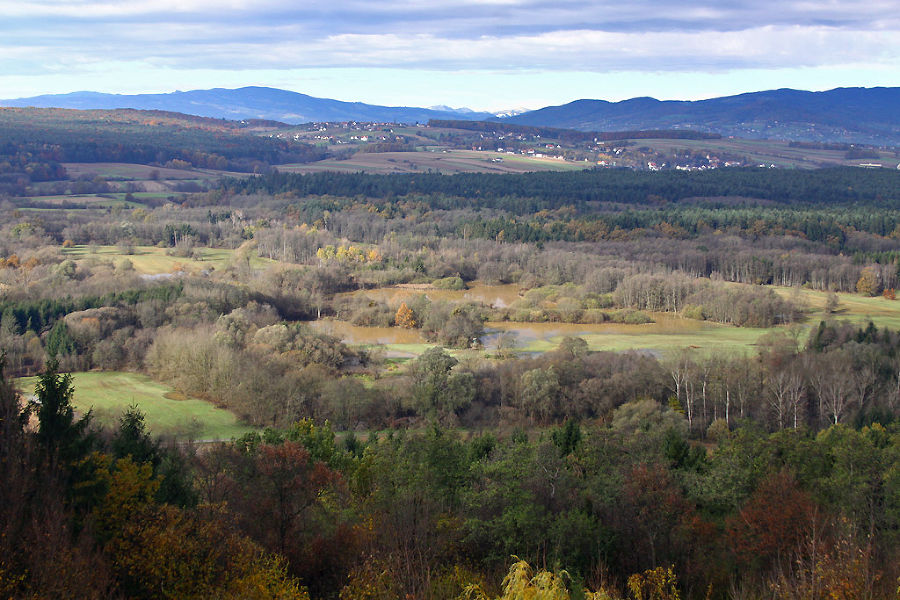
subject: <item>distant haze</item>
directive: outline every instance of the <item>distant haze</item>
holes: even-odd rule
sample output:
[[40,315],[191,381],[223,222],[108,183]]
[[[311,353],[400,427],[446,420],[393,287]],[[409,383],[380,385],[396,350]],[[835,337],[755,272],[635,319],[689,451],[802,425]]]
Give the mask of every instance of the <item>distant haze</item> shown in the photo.
[[782,89],[697,101],[661,101],[651,98],[636,98],[618,102],[584,99],[519,114],[505,112],[499,116],[491,113],[454,109],[441,105],[428,108],[405,106],[393,107],[326,99],[273,88],[248,87],[232,90],[219,88],[167,94],[121,95],[86,92],[0,101],[0,105],[94,109],[128,108],[171,111],[225,119],[266,119],[290,123],[326,121],[426,122],[431,119],[500,120],[517,124],[597,131],[672,129],[689,129],[739,137],[900,145],[900,88],[845,88],[822,92]]

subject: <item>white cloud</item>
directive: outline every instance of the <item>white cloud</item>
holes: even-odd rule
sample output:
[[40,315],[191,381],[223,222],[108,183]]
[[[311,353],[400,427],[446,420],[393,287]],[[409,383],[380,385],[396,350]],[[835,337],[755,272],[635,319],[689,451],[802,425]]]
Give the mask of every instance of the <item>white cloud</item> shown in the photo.
[[71,45],[72,52],[58,53],[49,45],[36,54],[48,64],[68,62],[73,54],[83,58],[105,59],[111,52],[120,58],[147,60],[185,68],[209,67],[234,69],[360,66],[459,69],[471,68],[528,69],[541,68],[593,71],[642,70],[696,70],[837,65],[865,61],[879,62],[900,61],[896,32],[851,30],[819,26],[766,26],[735,32],[611,32],[580,29],[507,36],[483,35],[474,39],[449,38],[428,34],[371,33],[367,34],[339,33],[316,38],[306,35],[302,27],[289,24],[278,27],[209,26],[201,23],[177,23],[164,28],[141,24],[124,27],[104,27],[101,36],[89,46],[62,34],[56,39],[61,46]]
[[866,63],[897,71],[900,60],[900,15],[895,0],[860,2],[797,0],[722,0],[704,5],[690,5],[681,0],[576,0],[429,0],[307,0],[125,0],[0,0],[0,73],[49,73],[67,69],[85,71],[89,65],[104,65],[112,57],[121,62],[187,70],[233,70],[366,67],[435,70],[576,71],[588,73],[635,72],[720,72],[737,69],[797,69]]

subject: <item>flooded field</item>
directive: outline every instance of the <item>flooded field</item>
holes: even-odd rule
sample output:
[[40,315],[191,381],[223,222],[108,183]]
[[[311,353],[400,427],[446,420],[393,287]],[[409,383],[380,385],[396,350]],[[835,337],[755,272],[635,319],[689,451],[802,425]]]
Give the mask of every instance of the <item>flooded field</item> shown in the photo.
[[482,340],[487,350],[496,350],[499,346],[533,354],[555,350],[564,337],[570,336],[584,338],[591,350],[598,351],[646,350],[658,355],[665,351],[688,347],[714,350],[728,347],[745,349],[755,344],[758,337],[772,330],[740,328],[683,318],[666,314],[652,314],[655,323],[636,325],[610,323],[596,324],[534,323],[490,322],[486,324],[486,334]]
[[336,337],[349,344],[359,345],[417,344],[426,342],[418,329],[406,329],[398,327],[370,327],[358,326],[348,322],[329,319],[321,319],[307,323],[315,330]]
[[417,356],[434,344],[428,344],[418,329],[406,329],[398,327],[368,327],[358,326],[348,322],[330,319],[322,319],[315,321],[311,321],[307,323],[312,329],[335,337],[350,345],[373,346],[383,346],[386,358],[411,358]]
[[[485,334],[481,339],[485,351],[491,354],[502,349],[524,354],[534,354],[555,350],[565,336],[582,337],[593,351],[643,350],[658,355],[688,347],[711,352],[752,350],[761,336],[786,328],[780,327],[762,329],[737,327],[685,318],[667,313],[650,313],[654,323],[635,325],[613,323],[591,324],[498,322],[485,323]],[[853,294],[839,294],[840,303],[836,313],[826,316],[822,311],[827,293],[802,289],[800,293],[801,302],[807,306],[806,322],[796,325],[803,330],[797,334],[803,336],[823,318],[849,320],[861,324],[871,319],[880,327],[900,328],[900,301],[892,301],[881,297],[867,298]],[[476,283],[466,290],[440,290],[425,286],[398,286],[353,292],[347,295],[361,295],[393,307],[415,295],[424,294],[432,301],[477,302],[496,307],[507,307],[521,297],[518,285],[485,285]],[[355,345],[383,346],[388,357],[415,357],[430,346],[419,331],[388,327],[363,327],[340,321],[324,320],[310,324],[315,328]],[[778,293],[790,298],[795,292],[787,288],[775,288]]]
[[[485,324],[485,334],[482,338],[485,352],[493,353],[502,348],[525,354],[542,353],[556,349],[564,337],[572,336],[584,338],[591,350],[645,350],[657,355],[680,348],[691,347],[714,351],[728,348],[747,349],[753,346],[759,337],[773,330],[740,328],[693,320],[662,314],[654,314],[655,323],[635,325],[609,323],[591,324],[489,322]],[[426,341],[419,331],[392,327],[364,327],[341,321],[325,319],[308,323],[314,329],[334,336],[351,345],[383,346],[387,357],[415,357],[432,345]]]

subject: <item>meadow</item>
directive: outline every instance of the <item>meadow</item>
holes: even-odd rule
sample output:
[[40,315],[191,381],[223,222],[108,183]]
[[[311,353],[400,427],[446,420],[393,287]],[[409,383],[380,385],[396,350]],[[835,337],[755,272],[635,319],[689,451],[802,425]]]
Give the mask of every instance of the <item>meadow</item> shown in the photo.
[[131,262],[136,272],[145,275],[163,275],[184,272],[198,273],[203,271],[220,270],[233,264],[237,260],[246,260],[252,269],[261,269],[276,263],[276,261],[260,257],[254,252],[244,252],[240,249],[236,250],[217,248],[197,248],[190,257],[183,257],[166,254],[167,249],[150,246],[136,246],[129,252],[117,246],[96,246],[76,245],[69,248],[63,248],[62,252],[65,257],[76,261],[109,263],[114,265],[125,259]]
[[880,159],[846,159],[846,151],[805,148],[790,145],[786,141],[737,139],[724,138],[716,140],[659,139],[634,140],[635,147],[646,147],[658,152],[668,154],[678,151],[689,150],[693,152],[708,152],[746,157],[752,163],[770,165],[785,168],[797,168],[812,169],[827,166],[856,166],[862,163],[876,163],[888,168],[895,168],[898,160],[893,153],[880,152]]
[[[115,426],[123,413],[132,405],[137,405],[145,415],[145,424],[155,435],[193,438],[203,440],[227,440],[251,431],[251,427],[241,424],[234,414],[203,400],[185,397],[166,386],[155,382],[145,375],[125,372],[81,372],[73,374],[74,406],[77,412],[82,413],[90,410],[98,423],[105,426]],[[33,392],[37,377],[27,377],[16,380],[18,386],[28,397]]]
[[176,169],[146,165],[123,163],[110,163],[63,163],[70,178],[98,176],[108,180],[138,180],[161,179],[171,180],[180,179],[195,179],[199,172],[192,170]]
[[827,315],[824,311],[828,293],[809,289],[794,290],[793,288],[775,287],[776,292],[787,298],[796,296],[807,308],[807,320],[815,325],[821,320],[846,320],[857,324],[864,325],[871,321],[880,328],[900,329],[900,300],[891,300],[882,296],[869,297],[856,294],[838,293],[838,304],[834,313]]

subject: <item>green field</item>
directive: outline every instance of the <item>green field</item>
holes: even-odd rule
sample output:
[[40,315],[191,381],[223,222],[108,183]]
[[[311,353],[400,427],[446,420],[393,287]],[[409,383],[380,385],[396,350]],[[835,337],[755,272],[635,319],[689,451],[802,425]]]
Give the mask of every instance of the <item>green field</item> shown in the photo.
[[[141,274],[154,275],[173,273],[181,271],[196,272],[207,270],[221,270],[239,258],[240,250],[208,248],[196,248],[196,257],[180,257],[166,254],[167,249],[148,246],[135,246],[132,253],[124,253],[118,246],[98,246],[93,248],[83,245],[77,245],[70,248],[62,248],[62,253],[68,258],[78,261],[99,261],[115,264],[124,259],[130,260],[136,271]],[[248,248],[246,253],[251,269],[264,269],[277,261],[259,257],[253,249]]]
[[[141,207],[140,203],[125,200],[125,193],[110,193],[106,194],[80,194],[45,196],[35,196],[18,199],[14,203],[23,205],[21,209],[26,210],[56,210],[50,206],[58,205],[59,209],[70,210],[125,208],[132,208]],[[142,193],[134,195],[135,199],[153,197],[153,194]],[[75,204],[86,205],[86,209],[71,208],[65,204]],[[30,208],[28,204],[40,204],[42,208]]]
[[226,172],[203,169],[196,169],[186,170],[127,163],[63,163],[70,178],[75,179],[86,176],[99,176],[109,180],[120,180],[125,181],[158,179],[163,180],[183,180],[196,179],[199,175],[206,178],[223,176]]
[[[113,426],[128,407],[135,403],[145,414],[145,423],[152,434],[184,437],[189,436],[199,439],[231,439],[252,430],[250,426],[242,425],[234,414],[202,400],[191,398],[179,399],[179,395],[170,388],[155,382],[143,375],[123,372],[84,372],[73,374],[74,390],[74,404],[78,413],[92,409],[96,421],[105,426]],[[36,377],[17,379],[18,387],[27,395],[33,394]]]
[[801,301],[808,307],[807,318],[811,324],[817,325],[820,320],[846,320],[858,324],[864,325],[870,321],[880,328],[900,329],[900,300],[890,300],[881,296],[873,297],[868,297],[857,294],[841,293],[837,294],[839,302],[836,312],[829,315],[824,313],[823,309],[828,295],[826,292],[804,289],[796,291],[792,288],[775,287],[776,292],[787,298],[791,298],[798,294]]
[[702,153],[707,152],[747,157],[752,163],[769,165],[774,164],[779,167],[812,169],[824,166],[856,166],[862,163],[877,163],[889,168],[895,168],[897,160],[892,153],[882,151],[879,159],[847,159],[843,150],[826,150],[797,147],[791,147],[788,142],[772,140],[758,140],[730,138],[707,140],[667,139],[643,139],[633,140],[636,147],[644,147],[664,153],[685,150]]

